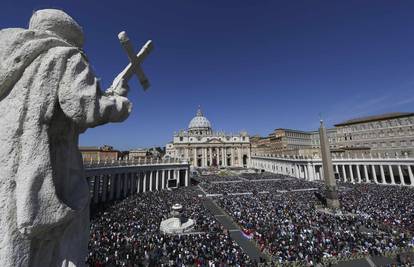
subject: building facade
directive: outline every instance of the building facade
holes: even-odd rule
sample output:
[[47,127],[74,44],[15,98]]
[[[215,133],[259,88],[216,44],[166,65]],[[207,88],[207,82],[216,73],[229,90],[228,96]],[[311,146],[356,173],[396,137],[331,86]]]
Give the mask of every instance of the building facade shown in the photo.
[[335,125],[337,133],[337,146],[344,149],[355,148],[369,148],[372,154],[373,153],[405,154],[414,155],[414,113],[400,113],[391,113],[354,119],[349,120]]
[[142,148],[132,149],[128,151],[128,158],[131,159],[136,160],[155,159],[160,159],[162,155],[162,149],[158,147],[153,147],[149,148]]
[[[334,128],[327,129],[328,140],[330,145],[331,153],[338,155],[344,154],[351,155],[357,155],[374,153],[396,155],[414,155],[414,113],[403,113],[390,113],[348,120],[342,123],[336,124]],[[316,157],[320,156],[320,140],[318,131],[303,131],[284,129],[277,129],[267,137],[261,137],[257,136],[251,138],[252,148],[252,153],[258,155],[278,154],[307,156]]]
[[203,115],[201,109],[199,108],[195,117],[190,122],[187,130],[174,134],[172,142],[167,144],[165,157],[187,160],[193,167],[247,167],[250,159],[250,139],[246,132],[242,132],[238,134],[226,134],[223,132],[213,132],[210,121]]
[[117,160],[121,158],[122,158],[122,154],[119,150],[114,150],[112,146],[105,145],[101,147],[87,146],[83,146],[79,147],[79,149],[82,155],[83,161],[108,161]]
[[292,129],[278,128],[273,132],[266,137],[255,136],[251,138],[251,149],[253,154],[280,154],[293,155],[297,154],[301,151],[308,150],[312,148],[312,133],[304,131],[296,130]]

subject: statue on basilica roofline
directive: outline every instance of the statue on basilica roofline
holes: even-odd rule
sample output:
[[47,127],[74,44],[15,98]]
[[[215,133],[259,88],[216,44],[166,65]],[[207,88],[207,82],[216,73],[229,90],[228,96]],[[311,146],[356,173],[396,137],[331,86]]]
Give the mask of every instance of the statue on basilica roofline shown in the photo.
[[[122,122],[129,116],[132,106],[127,97],[128,90],[127,81],[133,74],[141,72],[136,59],[130,59],[131,63],[116,77],[112,86],[105,92],[101,92],[100,86],[83,50],[84,34],[78,23],[63,11],[51,9],[35,11],[30,20],[28,29],[12,28],[0,30],[0,221],[0,266],[85,266],[89,233],[89,189],[84,175],[82,158],[78,150],[78,136],[89,128],[112,122]],[[120,38],[123,46],[127,40],[123,34]]]

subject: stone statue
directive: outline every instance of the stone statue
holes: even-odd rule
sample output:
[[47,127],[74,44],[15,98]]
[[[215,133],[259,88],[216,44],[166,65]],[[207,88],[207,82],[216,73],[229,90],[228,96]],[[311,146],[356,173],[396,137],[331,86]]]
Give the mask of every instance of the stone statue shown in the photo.
[[87,253],[87,244],[89,236],[89,189],[84,176],[82,159],[78,147],[78,136],[88,128],[111,122],[120,122],[126,119],[131,111],[132,105],[126,97],[128,90],[127,82],[118,81],[105,92],[101,92],[99,84],[82,49],[84,38],[82,29],[73,18],[59,10],[48,9],[36,11],[31,18],[28,29],[14,28],[0,30],[0,236],[0,266],[84,266]]

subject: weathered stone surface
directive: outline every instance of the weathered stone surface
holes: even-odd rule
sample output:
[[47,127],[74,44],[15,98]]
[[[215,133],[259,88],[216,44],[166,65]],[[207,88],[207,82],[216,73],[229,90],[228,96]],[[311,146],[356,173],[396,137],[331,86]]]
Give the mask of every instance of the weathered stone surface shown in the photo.
[[0,236],[0,266],[83,266],[86,254],[89,226],[89,197],[88,186],[84,177],[82,161],[78,148],[78,136],[88,128],[111,122],[125,121],[131,110],[131,104],[125,96],[127,90],[126,86],[121,85],[117,88],[112,88],[110,94],[101,93],[98,82],[81,48],[83,41],[82,29],[72,18],[62,11],[49,9],[35,12],[30,22],[29,29],[14,28],[0,30]]

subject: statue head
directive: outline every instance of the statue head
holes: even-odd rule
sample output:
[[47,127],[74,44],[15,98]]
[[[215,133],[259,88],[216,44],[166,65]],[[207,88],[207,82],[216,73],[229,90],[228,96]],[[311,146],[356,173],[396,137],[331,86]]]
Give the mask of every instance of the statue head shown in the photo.
[[80,48],[83,46],[84,39],[83,32],[81,27],[74,19],[64,12],[60,10],[54,9],[42,9],[34,12],[30,20],[29,25],[29,30],[47,31],[51,32],[56,35],[73,45]]

